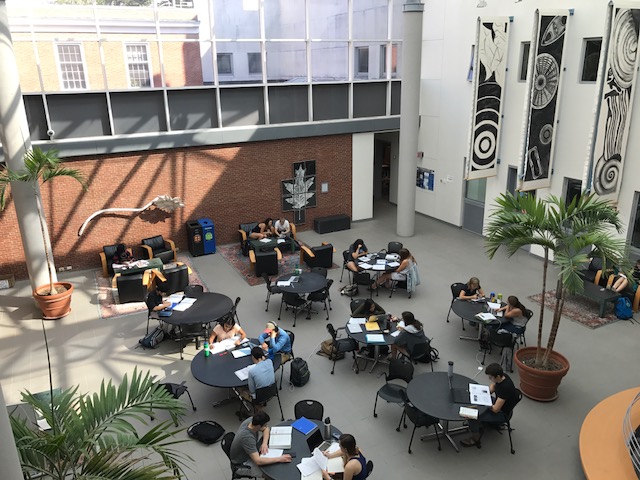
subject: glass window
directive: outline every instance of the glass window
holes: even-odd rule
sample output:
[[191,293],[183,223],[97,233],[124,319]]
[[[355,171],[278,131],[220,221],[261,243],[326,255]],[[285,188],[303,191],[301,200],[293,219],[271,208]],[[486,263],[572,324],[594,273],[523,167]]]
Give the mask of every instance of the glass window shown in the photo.
[[484,204],[485,200],[486,190],[486,178],[476,179],[466,181],[466,188],[465,197],[466,199],[482,203]]
[[313,82],[348,80],[348,46],[347,42],[311,42],[311,74]]
[[367,77],[369,70],[369,47],[355,47],[355,56],[354,60],[355,68],[355,72],[357,77]]
[[129,82],[129,86],[134,88],[139,87],[152,87],[151,83],[149,61],[147,46],[146,44],[129,44],[125,46],[126,52],[126,58]]
[[267,81],[273,83],[278,83],[283,82],[292,83],[307,82],[306,61],[306,42],[267,42],[266,47]]
[[284,2],[281,0],[264,0],[265,35],[267,39],[279,39],[283,38],[294,39],[305,39],[305,1],[290,1]]
[[597,78],[597,74],[602,44],[602,38],[584,39],[584,47],[583,66],[582,70],[581,81],[586,82],[595,82]]
[[582,190],[582,182],[579,180],[567,178],[565,180],[566,189],[565,198],[565,202],[567,205],[570,204],[573,199],[581,196]]
[[387,39],[388,11],[388,0],[352,0],[353,10],[353,26],[352,30],[354,39],[368,40],[379,39]]
[[213,4],[214,27],[217,39],[260,39],[259,8],[259,0],[211,0]]
[[398,39],[398,40],[403,38],[403,6],[406,0],[393,0],[392,9],[391,16],[392,14],[391,37],[393,39]]
[[308,0],[309,10],[310,37],[314,39],[326,39],[330,40],[339,39],[348,39],[348,0]]
[[519,73],[519,81],[526,81],[529,60],[530,48],[530,42],[522,42],[521,45],[520,66]]
[[81,46],[80,44],[58,44],[57,48],[60,77],[63,90],[86,89],[87,84]]
[[233,75],[233,70],[232,53],[218,53],[217,57],[218,75]]
[[630,233],[631,233],[631,237],[630,242],[633,247],[640,249],[640,192],[635,192],[635,209],[633,222],[633,228]]
[[[392,44],[391,49],[391,78],[395,78],[397,76],[398,58],[398,44]],[[381,77],[386,77],[387,45],[385,44],[380,46]]]
[[261,54],[258,52],[247,52],[248,62],[248,73],[253,75],[257,74],[261,74],[262,72]]

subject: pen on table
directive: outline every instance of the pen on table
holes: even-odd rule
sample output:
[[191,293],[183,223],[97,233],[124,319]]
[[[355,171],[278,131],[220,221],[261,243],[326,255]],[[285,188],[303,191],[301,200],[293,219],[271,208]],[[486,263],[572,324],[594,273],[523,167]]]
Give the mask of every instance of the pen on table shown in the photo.
[[228,354],[228,351],[226,351],[224,352],[219,354],[219,356],[222,356]]

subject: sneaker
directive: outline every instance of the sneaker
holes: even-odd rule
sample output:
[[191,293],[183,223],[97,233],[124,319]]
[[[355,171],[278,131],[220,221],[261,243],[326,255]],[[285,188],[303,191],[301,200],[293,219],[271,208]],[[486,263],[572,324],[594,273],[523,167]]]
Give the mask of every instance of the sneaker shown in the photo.
[[608,290],[612,290],[612,286],[610,285],[606,285],[605,289]]

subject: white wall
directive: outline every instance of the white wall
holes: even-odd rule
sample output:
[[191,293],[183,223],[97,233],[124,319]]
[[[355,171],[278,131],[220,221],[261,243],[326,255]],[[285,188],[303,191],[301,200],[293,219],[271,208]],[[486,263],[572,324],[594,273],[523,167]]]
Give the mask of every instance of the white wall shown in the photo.
[[[416,198],[417,211],[456,225],[461,225],[464,159],[467,154],[472,100],[472,84],[466,81],[471,46],[475,41],[476,17],[513,16],[510,32],[500,149],[497,176],[487,180],[485,226],[495,197],[506,190],[508,167],[519,163],[524,105],[525,83],[518,81],[521,42],[531,40],[534,10],[538,8],[542,13],[574,8],[565,42],[565,69],[559,105],[559,121],[555,143],[554,169],[550,188],[538,190],[538,195],[543,198],[551,194],[562,196],[565,177],[582,179],[589,135],[592,129],[596,84],[579,82],[582,65],[583,38],[602,37],[607,5],[605,0],[544,0],[519,2],[488,0],[488,8],[479,9],[469,0],[430,0],[425,3],[423,38],[422,78],[420,106],[421,123],[419,149],[425,152],[425,157],[417,165],[436,170],[435,192],[420,191]],[[620,196],[618,204],[623,222],[632,220],[634,192],[640,189],[640,138],[637,134],[640,114],[640,102],[635,94],[633,115]],[[453,176],[453,183],[442,183],[448,174]]]
[[373,172],[374,164],[373,160],[374,156],[374,133],[362,133],[352,135],[352,220],[354,221],[373,218]]

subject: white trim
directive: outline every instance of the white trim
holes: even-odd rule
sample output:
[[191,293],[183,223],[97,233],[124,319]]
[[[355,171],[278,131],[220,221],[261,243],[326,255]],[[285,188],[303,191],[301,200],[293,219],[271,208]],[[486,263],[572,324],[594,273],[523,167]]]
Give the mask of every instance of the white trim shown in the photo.
[[[58,75],[59,87],[61,91],[86,91],[90,90],[90,84],[88,75],[88,71],[86,63],[86,58],[82,42],[65,42],[53,41],[55,58],[56,60],[56,66]],[[59,46],[70,46],[76,44],[79,48],[82,64],[85,87],[83,88],[65,88],[61,68],[61,62],[59,52]]]
[[[122,42],[123,56],[127,78],[127,84],[130,89],[135,89],[154,88],[153,71],[149,46],[149,42]],[[129,69],[130,67],[128,57],[127,46],[144,46],[146,51],[148,73],[149,75],[149,86],[132,86],[131,81],[131,73]],[[140,61],[135,63],[141,63]]]

